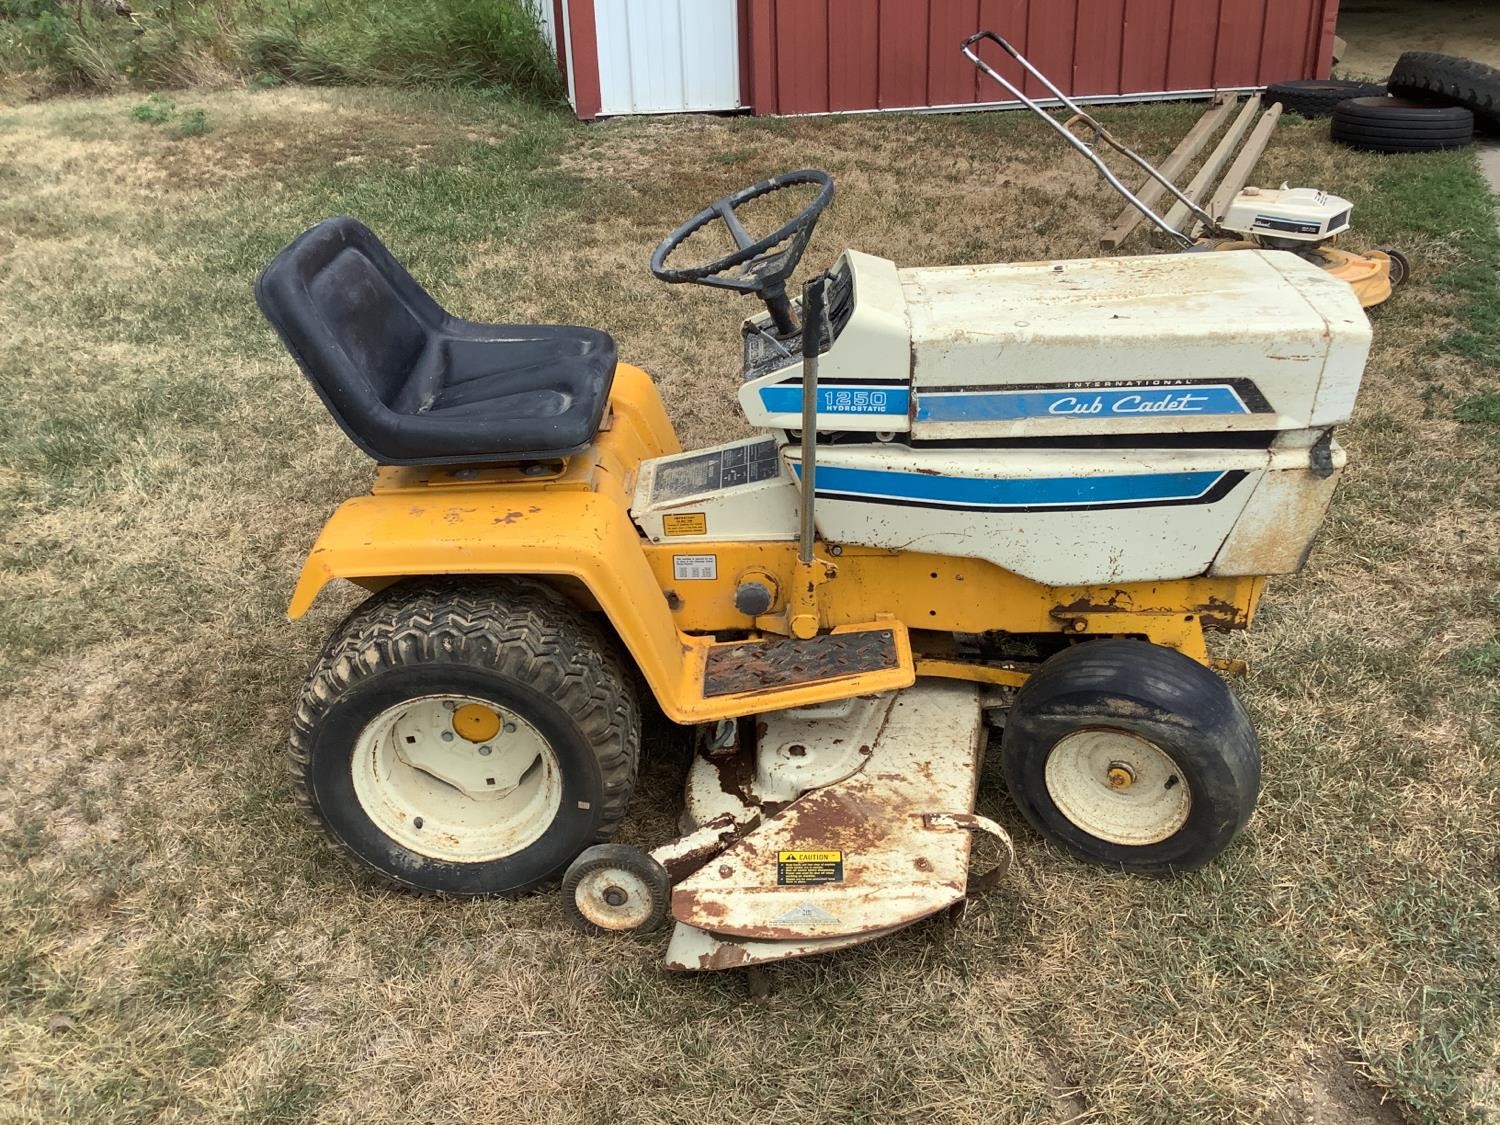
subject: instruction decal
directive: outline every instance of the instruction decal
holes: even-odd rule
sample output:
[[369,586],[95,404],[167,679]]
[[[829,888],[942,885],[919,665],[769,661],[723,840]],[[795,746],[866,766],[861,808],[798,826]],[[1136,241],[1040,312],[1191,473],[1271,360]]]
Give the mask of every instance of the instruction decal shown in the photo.
[[703,535],[707,533],[706,513],[702,512],[667,514],[663,516],[663,529],[666,536]]
[[703,555],[673,555],[674,578],[679,581],[698,580],[717,580],[717,559],[715,555],[707,554]]
[[778,852],[777,875],[777,884],[785,886],[803,886],[844,882],[843,852],[839,850],[799,850]]
[[676,501],[693,496],[775,479],[783,473],[776,439],[760,439],[750,443],[734,445],[697,454],[661,460],[656,465],[651,498],[653,503]]

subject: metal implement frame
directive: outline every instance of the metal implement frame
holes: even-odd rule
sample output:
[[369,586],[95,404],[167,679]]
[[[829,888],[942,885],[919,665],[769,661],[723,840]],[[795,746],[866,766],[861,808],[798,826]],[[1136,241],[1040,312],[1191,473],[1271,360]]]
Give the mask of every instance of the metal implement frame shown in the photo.
[[[1102,124],[1063,92],[1016,49],[996,33],[985,30],[970,36],[962,42],[962,52],[972,64],[1045,121],[1075,149],[1091,162],[1111,186],[1167,237],[1186,249],[1194,245],[1193,240],[1174,228],[1159,214],[1134,194],[1107,165],[1095,149],[1101,142],[1128,159],[1164,188],[1210,230],[1216,227],[1213,218],[1143,157],[1114,138]],[[975,44],[985,40],[995,43],[1054,96],[1060,104],[1072,111],[1075,117],[1066,124],[1058,121],[1040,104],[992,67],[977,54]],[[1082,140],[1070,127],[1073,121],[1080,121],[1093,132],[1093,142]]]

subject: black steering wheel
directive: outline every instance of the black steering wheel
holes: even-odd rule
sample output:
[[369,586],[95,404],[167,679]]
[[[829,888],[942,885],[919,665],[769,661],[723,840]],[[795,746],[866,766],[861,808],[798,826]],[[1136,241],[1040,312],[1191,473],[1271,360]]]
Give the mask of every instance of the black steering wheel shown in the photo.
[[[834,184],[829,173],[814,169],[783,173],[743,189],[710,205],[670,233],[654,251],[650,266],[655,277],[671,284],[692,282],[759,295],[765,303],[780,335],[791,335],[798,330],[786,292],[786,282],[800,260],[819,216],[832,200]],[[736,214],[737,207],[778,191],[801,185],[816,185],[819,189],[815,198],[784,225],[760,240],[753,239]],[[702,265],[668,269],[666,260],[694,234],[716,220],[722,220],[737,246],[735,252]]]

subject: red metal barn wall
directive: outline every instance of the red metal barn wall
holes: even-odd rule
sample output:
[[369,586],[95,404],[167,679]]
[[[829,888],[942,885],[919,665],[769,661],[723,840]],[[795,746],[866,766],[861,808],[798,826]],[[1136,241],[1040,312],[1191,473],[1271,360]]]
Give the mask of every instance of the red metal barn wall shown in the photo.
[[[1292,79],[1328,76],[1338,0],[743,0],[741,29],[746,103],[759,115],[961,105],[1009,100],[1008,95],[960,55],[960,40],[981,28],[1005,37],[1065,91],[1073,95],[1123,95],[1257,86]],[[999,51],[990,44],[984,57],[1015,82],[1022,76],[1014,62],[999,66]],[[1035,97],[1046,93],[1029,77],[1024,90]]]

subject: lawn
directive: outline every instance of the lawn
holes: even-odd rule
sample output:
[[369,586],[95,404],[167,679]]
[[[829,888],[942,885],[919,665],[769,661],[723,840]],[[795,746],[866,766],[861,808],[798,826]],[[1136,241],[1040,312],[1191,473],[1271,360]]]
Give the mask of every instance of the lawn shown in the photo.
[[[988,764],[980,808],[1015,832],[1020,860],[1001,889],[966,912],[833,957],[772,968],[762,997],[740,975],[668,976],[657,969],[661,938],[585,939],[568,930],[554,897],[452,904],[395,893],[351,868],[294,809],[281,757],[291,702],[322,638],[355,599],[345,591],[293,626],[283,613],[302,555],[337,502],[368,487],[371,466],[338,432],[254,308],[250,281],[278,247],[314,220],[342,211],[368,221],[444,303],[472,319],[574,321],[600,326],[657,378],[687,445],[736,437],[737,321],[751,306],[726,294],[654,283],[644,264],[657,238],[712,198],[778,169],[821,165],[840,185],[806,260],[822,264],[847,243],[912,264],[1087,256],[1118,202],[1036,122],[1014,114],[765,121],[692,118],[579,126],[555,113],[472,94],[283,89],[161,99],[139,114],[140,96],[0,107],[0,731],[0,1121],[793,1122],[1458,1122],[1500,1113],[1500,836],[1500,559],[1496,551],[1500,442],[1500,238],[1471,154],[1378,158],[1334,150],[1322,125],[1285,120],[1257,179],[1319,184],[1356,200],[1354,247],[1394,244],[1409,252],[1416,280],[1375,317],[1375,345],[1354,423],[1342,433],[1352,462],[1306,572],[1272,582],[1255,632],[1217,644],[1252,667],[1238,685],[1262,732],[1266,785],[1257,818],[1220,863],[1180,880],[1131,878],[1074,864],[1027,831]],[[656,731],[624,841],[652,846],[669,836],[685,765],[681,741]],[[1163,156],[1199,108],[1112,109],[1110,127]]]

